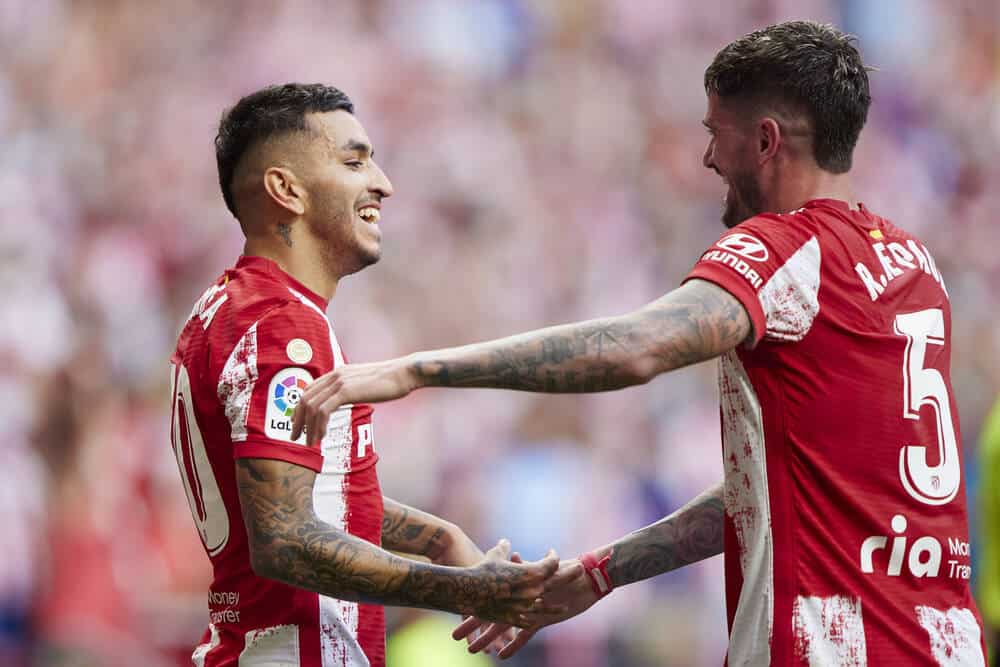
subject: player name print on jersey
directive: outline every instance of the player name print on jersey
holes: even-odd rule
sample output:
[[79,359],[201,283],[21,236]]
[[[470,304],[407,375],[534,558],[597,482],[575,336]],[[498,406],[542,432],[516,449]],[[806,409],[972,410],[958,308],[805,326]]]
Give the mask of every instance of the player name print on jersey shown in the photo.
[[[867,290],[872,301],[876,301],[885,291],[891,282],[911,270],[921,270],[932,277],[947,294],[944,282],[928,249],[912,239],[907,239],[905,247],[902,243],[893,241],[888,243],[876,242],[871,245],[882,271],[873,271],[863,262],[858,262],[855,266],[855,270]],[[872,230],[872,238],[884,239],[884,236],[877,230]]]

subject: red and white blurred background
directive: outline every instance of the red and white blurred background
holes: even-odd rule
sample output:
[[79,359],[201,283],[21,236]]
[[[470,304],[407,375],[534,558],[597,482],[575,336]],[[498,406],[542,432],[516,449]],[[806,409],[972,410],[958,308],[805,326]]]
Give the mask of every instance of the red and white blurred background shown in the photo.
[[[167,439],[167,356],[196,296],[241,251],[240,234],[218,192],[212,141],[221,110],[261,85],[293,80],[334,84],[351,95],[397,193],[383,208],[384,260],[342,284],[329,313],[348,354],[357,362],[490,337],[548,324],[626,311],[670,290],[718,233],[722,183],[700,165],[704,144],[702,71],[720,46],[753,28],[793,17],[831,21],[860,36],[863,53],[872,66],[873,107],[855,158],[860,199],[926,240],[946,280],[954,305],[953,379],[961,412],[971,492],[976,496],[975,445],[980,423],[1000,384],[1000,291],[1000,7],[992,0],[701,0],[386,0],[270,2],[3,0],[0,4],[0,418],[0,665],[182,665],[205,625],[208,566],[191,521]],[[552,546],[569,557],[658,518],[721,476],[713,367],[705,365],[629,391],[588,397],[545,397],[499,392],[425,392],[376,410],[381,475],[386,494],[454,519],[484,546],[505,535],[529,558]],[[717,560],[620,591],[584,616],[538,637],[519,665],[720,665],[726,640],[721,563]],[[390,615],[390,665],[482,664],[444,651],[449,619],[398,610]]]

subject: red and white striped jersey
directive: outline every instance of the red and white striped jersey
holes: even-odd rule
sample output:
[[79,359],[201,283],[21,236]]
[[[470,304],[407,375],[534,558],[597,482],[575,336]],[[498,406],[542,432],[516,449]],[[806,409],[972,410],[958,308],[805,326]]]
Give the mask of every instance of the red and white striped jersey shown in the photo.
[[330,418],[329,429],[319,448],[291,438],[291,414],[303,388],[318,376],[346,362],[325,312],[327,303],[266,258],[242,257],[233,269],[228,270],[200,298],[182,332],[172,359],[172,442],[194,519],[215,573],[208,595],[210,625],[192,660],[203,667],[285,665],[316,667],[384,665],[384,617],[382,607],[338,600],[256,576],[252,570],[235,478],[235,459],[245,457],[276,459],[307,467],[317,472],[313,493],[315,512],[325,522],[375,544],[380,544],[383,504],[377,473],[370,405],[343,406]]
[[701,257],[688,277],[714,282],[741,300],[753,323],[753,342],[720,358],[719,373],[724,464],[725,564],[730,639],[728,665],[973,666],[985,664],[981,621],[968,587],[971,569],[958,414],[950,384],[950,305],[945,285],[925,245],[865,208],[854,212],[842,201],[815,200],[788,215],[759,215],[729,230]]

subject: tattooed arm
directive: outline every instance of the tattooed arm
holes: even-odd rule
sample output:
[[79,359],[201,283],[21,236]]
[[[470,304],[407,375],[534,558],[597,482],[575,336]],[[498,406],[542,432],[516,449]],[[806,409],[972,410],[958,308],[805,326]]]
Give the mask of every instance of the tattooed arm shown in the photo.
[[[426,557],[437,565],[466,566],[480,562],[484,555],[477,545],[456,525],[430,514],[384,497],[384,516],[382,528],[382,541],[385,548],[405,554],[412,554]],[[512,642],[516,636],[513,628],[504,624],[487,650],[493,650],[498,652],[508,643]],[[490,625],[483,619],[474,619],[479,623]],[[475,640],[471,634],[468,638],[470,644]],[[478,649],[487,648],[486,643]],[[511,557],[517,559],[516,553]]]
[[[634,532],[593,552],[599,560],[611,554],[606,570],[613,585],[619,587],[661,574],[721,553],[723,549],[723,519],[722,488],[720,484],[705,491],[676,512],[655,523]],[[578,560],[563,562],[542,599],[549,608],[564,606],[563,610],[553,613],[543,611],[527,615],[533,624],[521,631],[498,652],[501,658],[510,657],[529,641],[541,628],[566,620],[585,611],[599,600]],[[507,629],[501,624],[485,623],[477,619],[467,619],[452,633],[455,639],[472,636],[475,631],[481,631],[470,643],[470,651],[478,651],[495,642]]]
[[433,515],[384,497],[384,516],[382,526],[382,543],[384,548],[405,554],[424,556],[435,564],[453,566],[468,566],[483,559],[483,553],[467,535],[459,527],[452,523]]
[[243,517],[248,536],[252,567],[258,575],[341,599],[438,609],[520,624],[520,614],[530,609],[558,564],[552,555],[540,562],[523,565],[509,562],[509,545],[504,541],[473,567],[448,567],[417,562],[396,556],[372,544],[332,527],[317,517],[312,504],[314,472],[303,467],[276,460],[244,458],[237,461],[236,472]]
[[602,559],[610,548],[612,554],[608,566],[608,573],[614,586],[625,585],[661,574],[721,553],[723,549],[723,517],[722,484],[720,483],[699,495],[674,513],[657,522],[623,537],[610,546],[597,551]]
[[736,347],[752,333],[751,320],[739,300],[724,289],[709,282],[695,279],[640,309],[625,315],[552,327],[489,342],[415,354],[385,362],[345,365],[319,378],[305,390],[293,416],[293,438],[306,429],[312,442],[322,437],[330,414],[345,403],[386,401],[402,397],[414,389],[427,386],[458,387],[490,387],[554,393],[607,391],[644,383],[662,373],[718,356]]

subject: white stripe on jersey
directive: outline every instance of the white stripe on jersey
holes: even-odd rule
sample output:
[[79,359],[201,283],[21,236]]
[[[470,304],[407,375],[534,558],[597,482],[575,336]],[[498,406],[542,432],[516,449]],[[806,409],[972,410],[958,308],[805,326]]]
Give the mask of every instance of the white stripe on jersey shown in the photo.
[[314,302],[295,290],[289,287],[289,292],[293,294],[299,301],[319,314],[323,318],[327,325],[331,341],[331,345],[336,367],[345,363],[341,348],[338,342],[328,317]]
[[841,667],[867,667],[867,650],[861,602],[860,598],[843,596],[819,597],[798,596],[794,604],[792,622],[792,631],[796,657],[806,661],[810,667],[824,667],[832,664]]
[[952,607],[945,611],[927,606],[916,606],[915,610],[921,626],[929,633],[931,655],[943,667],[985,667],[981,644],[980,628],[974,614],[968,609]]
[[[352,418],[353,404],[344,404],[329,417],[327,431],[322,443],[322,451],[324,456],[323,473],[344,473],[350,471],[352,443]],[[331,324],[325,313],[310,300],[306,297],[292,288],[288,288],[290,292],[305,305],[313,310],[323,318],[327,325],[335,367],[346,363],[342,351]]]
[[232,442],[241,442],[247,439],[247,423],[252,395],[258,377],[257,360],[258,353],[257,338],[257,330],[258,322],[255,322],[240,339],[230,354],[219,377],[217,388],[217,395],[223,407],[230,424]]
[[[320,519],[341,530],[347,530],[347,478],[345,473],[349,472],[353,445],[352,413],[354,405],[348,404],[341,407],[330,416],[327,431],[322,443],[323,463],[321,472],[316,476],[313,492],[314,509]],[[359,617],[358,603],[318,595],[322,667],[368,667],[369,663],[357,640]],[[310,300],[296,290],[287,288],[299,301],[322,316],[328,327],[332,355],[336,366],[346,364],[341,349],[327,315]]]
[[353,443],[353,430],[352,426],[353,406],[339,408],[329,417],[326,433],[321,444],[323,457],[322,474],[327,475],[339,475],[350,472]]
[[720,399],[723,418],[724,490],[725,513],[732,522],[737,537],[743,583],[732,626],[728,656],[729,666],[766,665],[771,663],[770,645],[773,625],[773,547],[764,437],[760,404],[744,368],[734,351],[720,357],[719,368]]
[[238,662],[239,667],[272,667],[280,665],[284,667],[297,667],[301,666],[299,636],[299,626],[292,624],[287,624],[252,630],[245,633],[244,649],[240,654]]
[[204,667],[207,654],[220,644],[220,636],[217,627],[213,624],[209,624],[210,635],[210,639],[208,643],[198,645],[192,654],[192,662],[195,667]]
[[[359,617],[358,603],[318,595],[321,653],[324,667],[348,667],[365,666],[369,664],[357,640]],[[346,474],[326,472],[331,457],[327,457],[327,448],[324,443],[324,458],[323,471],[314,478],[313,501],[315,512],[320,519],[341,530],[347,531],[347,478]],[[347,445],[334,451],[346,452],[346,457],[350,456],[351,446],[349,440]],[[347,415],[347,437],[350,441],[350,411]],[[347,464],[342,462],[332,462],[333,466]]]
[[[341,530],[347,530],[347,473],[349,469],[352,446],[351,408],[340,408],[331,416],[328,431],[322,443],[323,457],[322,471],[316,476],[313,491],[313,501],[315,512],[320,519]],[[324,666],[351,667],[369,664],[357,640],[359,617],[358,603],[335,599],[318,595],[321,650]]]
[[344,641],[345,637],[353,638],[357,636],[359,617],[359,607],[357,603],[332,598],[320,595],[319,600],[321,653],[323,667],[369,667],[370,663],[356,640]]
[[766,320],[766,335],[770,338],[785,341],[799,341],[806,335],[819,311],[818,293],[820,285],[821,252],[817,238],[813,236],[810,240],[801,246],[772,276],[759,292],[759,298]]

